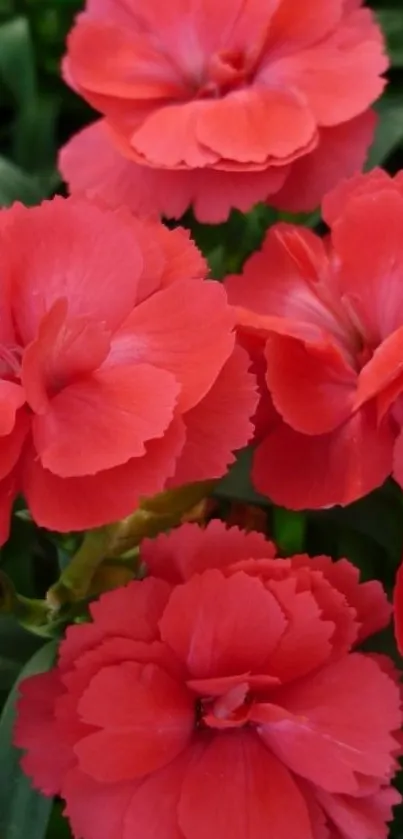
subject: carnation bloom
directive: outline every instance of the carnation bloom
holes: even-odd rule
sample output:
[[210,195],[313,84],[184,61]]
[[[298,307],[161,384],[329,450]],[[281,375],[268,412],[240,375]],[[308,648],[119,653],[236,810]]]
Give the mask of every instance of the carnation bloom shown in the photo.
[[16,493],[22,492],[37,524],[59,531],[87,529],[130,515],[141,497],[155,494],[167,485],[219,477],[225,470],[233,449],[243,446],[252,430],[249,420],[256,403],[254,379],[248,372],[249,357],[234,347],[233,317],[223,288],[217,283],[204,281],[207,266],[185,230],[168,231],[158,222],[137,222],[128,211],[111,211],[79,197],[53,200],[31,210],[18,205],[2,213],[0,233],[1,309],[0,330],[0,539],[7,538],[10,508]]
[[256,448],[253,473],[255,486],[279,504],[292,508],[316,508],[353,502],[380,485],[390,474],[403,487],[403,179],[402,172],[393,179],[379,169],[367,175],[360,175],[340,185],[324,200],[323,213],[332,233],[323,240],[307,229],[280,223],[269,231],[261,251],[253,255],[244,267],[242,276],[232,276],[225,282],[230,301],[236,307],[240,341],[248,348],[259,378],[261,397],[256,426]]
[[399,748],[395,733],[401,726],[400,692],[391,660],[358,652],[353,647],[389,622],[390,609],[379,582],[359,583],[359,571],[345,559],[333,564],[328,557],[275,559],[273,546],[257,533],[247,534],[214,521],[204,531],[191,524],[142,545],[142,555],[151,576],[108,593],[91,606],[92,623],[71,627],[62,643],[58,663],[52,672],[31,677],[22,684],[15,735],[16,745],[26,750],[22,766],[43,794],[59,794],[66,802],[66,810],[76,839],[212,839],[265,839],[385,839],[392,806],[400,797],[390,785]]
[[105,117],[74,137],[61,152],[60,168],[72,191],[85,190],[100,195],[113,205],[128,204],[135,212],[157,213],[178,219],[191,204],[199,221],[215,223],[226,219],[232,207],[246,212],[257,202],[265,200],[292,211],[313,210],[323,195],[341,179],[362,168],[374,131],[374,115],[369,109],[385,86],[381,74],[388,68],[381,32],[371,12],[356,0],[188,0],[89,0],[69,36],[64,71],[67,82]]

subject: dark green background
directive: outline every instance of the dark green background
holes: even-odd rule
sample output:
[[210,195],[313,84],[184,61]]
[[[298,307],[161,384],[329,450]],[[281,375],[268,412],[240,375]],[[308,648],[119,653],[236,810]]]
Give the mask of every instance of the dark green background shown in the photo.
[[[91,110],[63,85],[58,72],[66,34],[82,4],[76,0],[0,0],[0,206],[7,206],[17,199],[31,205],[63,189],[56,167],[57,148],[77,130],[92,119]],[[267,511],[268,528],[285,554],[305,550],[311,553],[328,553],[335,557],[346,555],[360,567],[365,578],[376,577],[391,591],[403,548],[403,495],[392,482],[365,499],[344,510],[336,509],[320,513],[297,514],[274,508],[253,494],[248,479],[248,457],[246,453],[220,487],[218,495],[224,514],[232,499],[262,504]],[[0,839],[68,839],[69,833],[58,803],[52,804],[35,796],[19,771],[17,754],[9,744],[13,711],[11,695],[0,719]],[[75,546],[76,538],[62,538],[38,531],[24,517],[15,519],[10,542],[0,551],[0,565],[23,595],[42,597]],[[370,158],[370,166],[382,165],[392,173],[403,167],[403,0],[390,0],[374,5],[387,35],[392,65],[388,88],[379,104],[380,124]],[[270,210],[259,208],[246,218],[234,212],[227,224],[218,228],[199,227],[189,215],[186,220],[210,262],[213,273],[217,278],[239,266],[247,253],[258,245],[264,230],[277,217]],[[51,664],[54,650],[23,631],[9,619],[0,617],[0,701],[3,705],[15,680],[25,663],[29,673]],[[396,657],[392,632],[379,639],[377,647]],[[397,812],[392,834],[395,839],[403,839],[403,812]],[[318,216],[312,216],[305,222],[314,224]]]

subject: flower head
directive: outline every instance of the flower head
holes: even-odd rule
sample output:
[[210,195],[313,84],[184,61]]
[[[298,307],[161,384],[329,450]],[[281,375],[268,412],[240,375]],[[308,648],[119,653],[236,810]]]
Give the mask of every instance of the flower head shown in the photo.
[[226,286],[230,300],[236,308],[240,339],[253,358],[259,378],[262,401],[258,414],[254,478],[256,486],[279,504],[295,508],[311,508],[350,503],[376,488],[391,474],[403,487],[403,381],[401,365],[403,342],[403,179],[400,173],[394,180],[380,169],[344,182],[325,198],[322,210],[332,234],[323,240],[307,229],[281,224],[271,229],[261,251],[250,258],[241,276],[229,277]]
[[86,529],[114,521],[132,512],[140,498],[161,491],[168,482],[183,483],[221,476],[232,457],[232,449],[242,447],[251,433],[249,422],[256,400],[253,377],[248,373],[249,358],[234,347],[233,318],[223,288],[217,283],[204,281],[206,264],[184,230],[167,231],[159,222],[137,222],[128,211],[112,211],[82,198],[56,199],[31,209],[17,205],[2,213],[0,231],[1,309],[0,328],[0,539],[6,539],[11,505],[16,493],[23,493],[35,521],[42,526],[61,531]]
[[401,726],[400,692],[391,661],[354,650],[358,642],[387,624],[391,612],[379,583],[360,583],[358,572],[346,559],[333,564],[327,557],[274,559],[274,547],[258,533],[247,534],[214,521],[204,531],[192,524],[143,545],[142,555],[151,576],[105,595],[91,606],[92,623],[71,628],[61,646],[58,664],[52,672],[32,677],[22,684],[15,743],[26,750],[22,765],[42,792],[62,795],[76,839],[129,839],[132,835],[188,839],[261,839],[269,833],[275,839],[386,839],[386,824],[399,797],[390,785],[399,748],[395,733]]
[[290,210],[311,210],[339,179],[361,169],[373,135],[375,117],[369,109],[384,87],[381,74],[388,68],[381,33],[372,13],[356,0],[236,0],[172,0],[168,5],[162,0],[87,0],[86,12],[79,17],[69,37],[64,69],[66,81],[105,117],[78,135],[61,151],[60,167],[71,189],[98,193],[115,206],[124,203],[136,211],[179,218],[191,204],[200,221],[215,222],[225,220],[232,207],[247,211],[258,201],[268,200]]

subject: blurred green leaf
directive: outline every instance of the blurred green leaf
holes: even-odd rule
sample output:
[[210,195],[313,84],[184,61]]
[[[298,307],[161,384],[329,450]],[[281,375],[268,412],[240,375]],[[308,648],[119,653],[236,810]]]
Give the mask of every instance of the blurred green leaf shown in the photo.
[[20,682],[27,677],[47,670],[52,666],[56,651],[56,644],[52,642],[42,647],[30,660],[23,669],[4,707],[0,720],[0,833],[1,839],[29,839],[42,839],[45,835],[52,805],[52,799],[43,797],[33,790],[29,781],[20,768],[20,753],[12,744],[15,715],[15,705],[18,695]]
[[0,26],[0,75],[17,103],[21,107],[33,100],[36,95],[36,84],[35,55],[28,20],[24,17],[15,17]]
[[48,175],[54,171],[56,162],[56,122],[60,105],[54,98],[48,97],[42,97],[31,100],[18,114],[13,129],[13,139],[12,150],[14,163],[29,173]]
[[0,155],[0,206],[9,206],[16,201],[20,201],[28,206],[34,205],[40,202],[44,196],[44,190],[37,178],[24,172],[21,168]]
[[286,555],[291,555],[303,552],[305,544],[306,522],[306,515],[303,513],[287,510],[281,507],[273,507],[272,516],[272,527],[273,539],[280,551]]
[[384,8],[377,10],[377,16],[381,26],[385,34],[387,42],[387,47],[393,67],[403,67],[403,15],[402,6],[395,8]]
[[251,480],[251,472],[253,453],[252,447],[245,448],[238,454],[235,462],[227,474],[218,484],[213,494],[218,498],[233,501],[243,502],[248,504],[269,507],[269,500],[265,497],[260,495],[254,489]]
[[378,165],[382,165],[392,152],[398,147],[403,144],[403,95],[399,92],[387,92],[381,99],[376,108],[379,115],[379,121],[376,132],[374,142],[370,151],[368,162],[366,168],[370,169]]
[[50,818],[46,835],[46,839],[71,839],[72,835],[69,826],[68,820],[63,815],[63,805],[59,802],[54,802]]

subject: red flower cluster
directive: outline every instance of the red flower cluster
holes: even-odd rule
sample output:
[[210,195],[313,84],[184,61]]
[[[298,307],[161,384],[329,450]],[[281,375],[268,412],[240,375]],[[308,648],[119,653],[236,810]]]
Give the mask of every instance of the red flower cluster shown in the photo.
[[32,209],[16,206],[1,215],[0,382],[0,538],[7,538],[10,508],[16,493],[23,492],[36,523],[60,531],[85,529],[119,519],[132,512],[141,496],[154,494],[165,487],[168,479],[180,483],[221,476],[232,457],[231,450],[244,446],[252,430],[249,419],[256,407],[254,379],[248,372],[248,356],[234,347],[233,316],[221,285],[205,281],[206,264],[184,230],[167,231],[159,222],[137,222],[128,211],[113,212],[81,198],[57,199]]
[[356,644],[388,623],[391,612],[379,582],[360,584],[358,572],[346,559],[333,564],[327,557],[275,559],[273,546],[257,533],[246,534],[215,521],[204,531],[191,524],[142,546],[142,555],[152,576],[109,593],[91,606],[93,623],[71,627],[61,645],[59,662],[52,672],[35,676],[23,682],[15,743],[27,751],[22,765],[41,791],[63,796],[74,834],[81,839],[128,839],[134,836],[164,839],[262,839],[269,834],[274,839],[387,839],[386,823],[399,796],[390,785],[399,748],[394,734],[401,726],[400,692],[390,660],[351,650]]
[[261,388],[261,402],[256,419],[256,451],[253,476],[257,488],[279,504],[292,508],[315,508],[350,503],[379,486],[391,473],[403,487],[403,177],[401,172],[394,180],[379,169],[341,184],[324,201],[323,214],[332,231],[324,241],[305,228],[280,224],[270,230],[261,251],[250,258],[241,276],[229,277],[226,285],[230,300],[237,308],[240,340],[247,346],[255,364]]
[[342,178],[361,169],[373,135],[374,117],[369,109],[385,86],[380,76],[388,67],[380,30],[370,11],[362,8],[362,0],[223,0],[87,0],[86,10],[70,34],[64,70],[68,83],[105,117],[75,137],[61,153],[60,167],[72,191],[84,189],[103,196],[112,205],[126,204],[136,211],[179,218],[191,204],[199,221],[214,222],[225,220],[232,206],[247,212],[255,202],[266,200],[293,211],[314,209],[324,194]]

